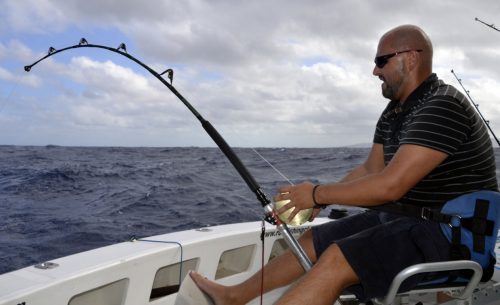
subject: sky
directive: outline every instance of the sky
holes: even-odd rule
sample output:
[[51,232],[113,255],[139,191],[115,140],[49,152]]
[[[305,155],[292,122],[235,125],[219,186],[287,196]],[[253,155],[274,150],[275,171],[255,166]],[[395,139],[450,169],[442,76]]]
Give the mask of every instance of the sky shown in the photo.
[[23,67],[46,55],[49,47],[58,49],[77,44],[83,36],[89,43],[116,47],[125,42],[127,52],[159,72],[171,67],[174,72],[173,85],[205,119],[210,121],[232,147],[338,147],[371,143],[376,121],[388,102],[381,94],[381,81],[372,74],[378,40],[386,31],[402,24],[417,24],[430,36],[434,47],[434,70],[442,80],[463,90],[452,73],[453,69],[495,132],[500,134],[500,33],[476,21],[476,17],[490,24],[500,23],[500,1],[430,0],[413,1],[363,0],[266,0],[245,1],[215,0],[150,0],[146,1],[126,0],[0,0],[0,145],[130,146],[134,147],[215,146],[194,115],[159,81],[137,64],[118,54],[100,49],[82,48],[61,52],[39,63],[28,74]]

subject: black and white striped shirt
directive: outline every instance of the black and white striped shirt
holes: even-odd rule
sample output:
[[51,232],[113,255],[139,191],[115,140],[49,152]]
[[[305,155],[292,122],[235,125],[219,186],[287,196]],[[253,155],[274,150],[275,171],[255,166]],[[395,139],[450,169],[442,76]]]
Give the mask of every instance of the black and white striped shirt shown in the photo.
[[465,96],[452,86],[447,85],[433,74],[418,87],[400,107],[398,101],[391,101],[383,112],[377,124],[374,138],[374,142],[384,144],[384,160],[387,165],[401,145],[406,144],[420,145],[446,153],[448,158],[401,198],[398,202],[431,207],[440,207],[447,201],[463,194],[481,190],[498,190],[497,185],[494,154],[491,141],[484,123]]

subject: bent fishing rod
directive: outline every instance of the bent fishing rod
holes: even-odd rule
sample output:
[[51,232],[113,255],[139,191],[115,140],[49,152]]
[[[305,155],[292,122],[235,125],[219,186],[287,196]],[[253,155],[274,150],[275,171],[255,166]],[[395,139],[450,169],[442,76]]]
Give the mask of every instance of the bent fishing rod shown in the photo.
[[452,68],[451,72],[455,77],[466,94],[469,100],[474,106],[475,107],[477,112],[487,127],[490,132],[490,133],[494,138],[498,145],[500,146],[500,142],[490,125],[490,123],[488,119],[487,121],[479,109],[479,104],[476,104],[472,99],[469,93],[470,93],[463,85],[461,80],[456,74]]
[[[81,38],[78,44],[66,47],[61,49],[49,48],[47,54],[30,65],[24,67],[25,71],[29,72],[35,65],[44,60],[59,53],[72,49],[83,48],[95,48],[104,49],[121,55],[133,61],[141,66],[149,72],[165,85],[191,112],[200,122],[204,129],[231,163],[263,206],[265,213],[265,220],[271,224],[276,225],[291,250],[297,258],[305,271],[311,270],[312,264],[302,248],[289,230],[287,224],[280,220],[274,211],[273,204],[262,191],[259,185],[247,169],[233,150],[210,122],[204,119],[201,115],[177,90],[173,85],[173,69],[167,69],[160,74],[138,59],[127,52],[125,43],[122,43],[116,48],[95,44],[89,44],[85,38]],[[170,83],[161,76],[165,74],[170,81]]]

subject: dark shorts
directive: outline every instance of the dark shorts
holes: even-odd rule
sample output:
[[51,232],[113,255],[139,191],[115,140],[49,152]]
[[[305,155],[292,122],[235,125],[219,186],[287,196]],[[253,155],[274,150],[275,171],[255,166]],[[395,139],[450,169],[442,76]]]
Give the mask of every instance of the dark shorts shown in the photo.
[[[349,263],[360,279],[360,284],[349,287],[347,291],[356,295],[360,301],[365,301],[375,297],[381,297],[385,295],[394,277],[404,268],[419,263],[449,260],[449,242],[442,233],[438,223],[424,220],[413,217],[407,217],[372,211],[367,211],[314,227],[312,231],[315,250],[318,257],[333,243],[337,244]],[[404,283],[403,290],[408,290],[415,286],[422,278],[412,277]]]

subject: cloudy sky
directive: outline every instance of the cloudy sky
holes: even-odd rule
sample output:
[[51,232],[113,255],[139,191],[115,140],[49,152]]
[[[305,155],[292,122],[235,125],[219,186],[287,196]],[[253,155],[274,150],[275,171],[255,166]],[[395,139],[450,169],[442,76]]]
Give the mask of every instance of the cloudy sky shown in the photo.
[[495,131],[500,134],[500,33],[476,21],[475,16],[488,23],[500,23],[500,1],[430,0],[417,1],[321,0],[302,1],[158,0],[141,1],[133,0],[0,0],[0,144],[31,145],[138,146],[214,146],[198,121],[170,91],[149,73],[121,55],[98,49],[82,48],[60,53],[34,67],[29,74],[22,68],[45,55],[50,46],[57,49],[76,44],[83,36],[91,43],[116,47],[124,41],[128,52],[160,72],[167,68],[174,69],[174,85],[201,114],[216,127],[232,147],[331,147],[371,142],[375,123],[387,102],[380,94],[380,81],[372,75],[373,60],[380,35],[397,25],[409,23],[421,26],[432,38],[435,50],[434,70],[445,81],[460,87],[450,70],[454,69]]

